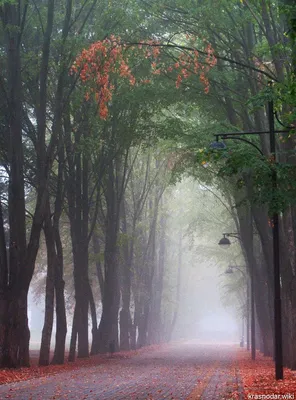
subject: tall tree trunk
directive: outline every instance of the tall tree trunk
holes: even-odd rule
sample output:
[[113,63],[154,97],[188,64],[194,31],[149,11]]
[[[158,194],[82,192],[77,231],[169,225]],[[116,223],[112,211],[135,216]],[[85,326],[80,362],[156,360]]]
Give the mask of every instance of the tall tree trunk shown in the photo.
[[[269,301],[268,284],[268,277],[266,272],[267,271],[259,267],[254,254],[253,235],[254,237],[253,226],[253,221],[250,204],[246,201],[242,202],[241,196],[247,194],[245,193],[236,194],[237,205],[240,204],[237,208],[238,216],[240,224],[240,231],[244,252],[249,270],[249,276],[253,275],[255,302],[255,307],[260,328],[264,345],[264,355],[271,355],[273,352],[272,328],[268,306]],[[249,176],[245,176],[245,180],[249,188],[250,185],[250,180]]]
[[166,219],[165,212],[163,209],[160,218],[160,228],[159,243],[158,260],[157,265],[156,272],[154,276],[153,289],[153,293],[151,309],[149,320],[148,333],[148,343],[150,344],[161,343],[163,336],[161,320],[161,309],[163,289],[164,270],[165,266],[166,242]]
[[39,365],[49,365],[50,359],[50,349],[52,330],[53,326],[54,308],[54,292],[55,270],[55,266],[57,261],[56,256],[55,246],[54,233],[51,220],[51,214],[49,201],[48,199],[46,214],[44,224],[44,231],[46,243],[47,251],[47,274],[46,283],[45,306],[45,315],[41,343],[39,359]]
[[6,41],[8,99],[9,147],[9,162],[10,166],[9,187],[9,221],[10,233],[9,256],[9,286],[4,287],[4,292],[1,297],[2,303],[0,307],[2,311],[0,326],[0,364],[5,367],[29,366],[29,332],[26,306],[27,302],[28,286],[26,282],[20,281],[20,272],[24,273],[26,254],[26,237],[25,206],[23,164],[22,121],[22,93],[20,47],[20,18],[18,5],[6,3],[1,6],[1,15]]
[[[121,290],[122,294],[122,308],[120,312],[120,349],[124,351],[130,350],[130,341],[131,319],[130,310],[131,288],[131,277],[133,254],[134,232],[134,226],[130,241],[125,242],[123,252],[124,256],[124,260],[122,264],[122,286]],[[125,209],[125,202],[123,199],[122,206],[122,230],[123,234],[128,235],[127,226],[127,221]]]
[[69,362],[74,362],[76,357],[77,336],[78,331],[77,326],[78,315],[77,308],[76,304],[75,303],[74,315],[73,316],[72,327],[70,345],[68,359]]
[[140,303],[138,293],[135,293],[136,289],[134,291],[134,317],[132,323],[130,334],[130,342],[131,348],[132,350],[136,350],[137,346],[137,331],[140,321]]
[[[90,283],[89,285],[89,303],[91,315],[92,323],[92,343],[95,343],[95,339],[97,332],[97,320],[96,307],[92,290]],[[92,355],[92,352],[91,353]]]
[[108,169],[106,193],[107,210],[106,221],[105,248],[104,252],[105,256],[104,264],[105,270],[104,292],[102,302],[102,314],[97,335],[97,346],[96,352],[103,353],[109,352],[109,344],[114,341],[115,345],[115,350],[118,350],[118,317],[120,298],[118,275],[117,244],[117,240],[119,225],[119,214],[120,204],[118,204],[117,192],[115,186],[114,166],[112,161],[109,161]]
[[182,261],[182,233],[181,229],[179,233],[178,252],[178,268],[177,275],[176,296],[176,303],[174,312],[171,324],[169,325],[169,329],[167,333],[166,340],[169,341],[171,340],[172,336],[177,320],[178,316],[180,299],[181,281]]
[[55,232],[55,237],[57,253],[57,257],[55,267],[55,278],[54,282],[55,288],[56,319],[56,329],[55,344],[54,355],[52,360],[52,364],[63,364],[65,355],[65,345],[67,330],[66,308],[65,303],[64,291],[65,283],[63,277],[63,250],[59,232],[58,229]]
[[[78,358],[89,357],[88,328],[88,313],[89,297],[85,295],[89,288],[88,269],[88,210],[88,163],[86,155],[80,150],[73,155],[71,137],[71,122],[69,112],[65,121],[66,143],[66,147],[69,169],[69,173],[67,183],[67,192],[73,257],[73,270],[75,293],[75,317],[73,320],[72,331],[74,328],[74,322],[77,331],[78,339]],[[83,119],[76,131],[75,136],[75,144],[79,147],[82,143],[82,132],[87,129],[87,124]],[[72,345],[72,351],[76,347]],[[70,357],[75,358],[73,354]]]
[[103,298],[104,292],[104,277],[102,269],[102,264],[100,258],[100,247],[99,238],[95,232],[94,232],[92,236],[92,238],[93,250],[96,258],[95,263],[96,261],[96,270],[99,284],[101,296],[101,298]]
[[159,203],[161,196],[158,197],[158,193],[155,193],[154,199],[150,199],[148,203],[148,210],[150,221],[150,227],[147,242],[143,251],[142,272],[142,284],[143,288],[140,293],[140,298],[141,310],[138,328],[138,339],[137,346],[142,347],[147,345],[148,335],[148,327],[151,310],[152,299],[153,295],[153,280],[155,271],[156,257],[156,232],[159,207]]
[[[95,231],[93,233],[92,238],[92,242],[94,254],[95,256],[96,270],[99,284],[101,297],[101,301],[102,301],[104,294],[104,277],[102,269],[102,264],[100,260],[100,247],[99,238]],[[97,353],[98,351],[98,326],[95,327],[95,329],[93,325],[92,337],[92,341],[91,350],[90,354],[93,355]]]
[[2,321],[1,334],[3,335],[2,348],[2,367],[14,368],[18,366],[29,366],[29,348],[30,332],[28,327],[27,304],[27,298],[28,294],[27,290],[23,290],[14,294],[12,290],[5,297],[6,305],[4,302],[5,310],[4,318]]
[[76,303],[77,311],[77,319],[76,323],[78,338],[78,358],[83,358],[89,356],[88,332],[88,314],[89,296],[87,295],[89,286],[88,275],[85,267],[87,255],[85,255],[85,250],[82,245],[81,254],[75,254],[74,267],[75,294]]
[[138,336],[137,347],[139,348],[143,347],[147,345],[148,324],[149,315],[150,311],[150,300],[145,298],[145,302],[143,304],[142,308],[142,312],[140,316],[138,328]]

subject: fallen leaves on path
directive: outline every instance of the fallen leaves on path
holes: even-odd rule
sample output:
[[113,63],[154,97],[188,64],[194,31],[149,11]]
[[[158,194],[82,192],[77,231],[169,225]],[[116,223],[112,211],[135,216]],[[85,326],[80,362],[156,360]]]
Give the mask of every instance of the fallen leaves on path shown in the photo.
[[152,345],[136,350],[115,353],[110,357],[107,355],[97,355],[82,359],[78,359],[74,362],[66,362],[62,365],[53,365],[38,367],[38,358],[36,357],[31,358],[31,367],[27,368],[11,369],[0,369],[0,385],[3,384],[28,380],[34,378],[38,378],[78,369],[103,364],[111,360],[116,361],[125,358],[130,358],[138,354],[140,354],[160,348],[160,345]]
[[186,400],[197,400],[201,399],[202,395],[210,380],[218,365],[218,362],[217,362],[210,368],[208,370],[204,376],[203,375],[203,379],[199,379],[198,378],[196,387],[194,389],[187,398]]
[[[273,359],[270,357],[266,357],[257,351],[256,356],[256,360],[252,360],[249,352],[243,349],[240,349],[237,354],[236,366],[237,374],[241,379],[244,390],[245,399],[256,398],[255,395],[296,395],[296,371],[292,371],[288,368],[284,368],[284,380],[275,380],[275,368]],[[236,399],[240,398],[237,390],[234,390],[229,398],[230,399]],[[268,397],[271,398],[281,398],[279,397]]]

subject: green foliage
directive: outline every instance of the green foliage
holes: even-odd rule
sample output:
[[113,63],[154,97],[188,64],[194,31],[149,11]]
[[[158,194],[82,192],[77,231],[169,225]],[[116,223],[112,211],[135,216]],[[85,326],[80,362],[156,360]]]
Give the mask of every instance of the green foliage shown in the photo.
[[[226,148],[222,150],[206,149],[201,151],[196,154],[196,159],[197,163],[206,164],[213,164],[217,170],[217,175],[222,178],[229,178],[234,177],[236,181],[236,187],[239,189],[246,185],[251,181],[253,189],[253,197],[251,200],[259,204],[267,204],[270,216],[276,212],[280,213],[285,211],[289,205],[296,204],[296,166],[291,164],[275,163],[272,157],[268,158],[253,152],[251,146],[240,146],[234,150]],[[277,179],[277,186],[274,190],[273,183],[273,175],[275,171]]]
[[0,0],[0,5],[1,7],[7,5],[12,5],[17,3],[17,0]]

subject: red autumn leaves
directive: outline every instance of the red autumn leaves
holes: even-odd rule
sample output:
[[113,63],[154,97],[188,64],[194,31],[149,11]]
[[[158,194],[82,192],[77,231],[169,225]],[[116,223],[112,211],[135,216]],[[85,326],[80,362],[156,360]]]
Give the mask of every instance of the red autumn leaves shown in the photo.
[[[284,373],[284,380],[275,381],[275,371],[274,362],[271,357],[264,357],[261,353],[257,352],[255,361],[250,359],[250,353],[242,349],[238,354],[238,358],[236,364],[237,373],[241,380],[243,385],[245,399],[258,398],[260,394],[266,396],[261,398],[286,398],[279,396],[286,395],[296,395],[296,372],[285,368]],[[230,394],[229,399],[234,399],[239,398],[239,392],[235,390]],[[276,394],[279,397],[275,397]]]
[[204,86],[206,94],[209,90],[209,82],[206,75],[209,71],[217,62],[212,48],[210,44],[206,45],[205,52],[207,55],[204,63],[200,63],[198,50],[194,50],[185,52],[180,52],[178,60],[169,65],[161,60],[161,50],[166,47],[159,42],[153,40],[146,42],[141,42],[136,45],[127,45],[121,42],[120,37],[110,36],[110,37],[92,44],[88,49],[85,49],[79,54],[71,68],[70,74],[79,74],[79,77],[83,84],[87,85],[87,90],[85,94],[85,99],[89,100],[93,95],[98,105],[100,118],[106,121],[108,114],[108,104],[111,100],[115,89],[114,78],[119,77],[127,80],[132,87],[136,84],[146,84],[150,83],[150,79],[140,79],[137,81],[131,70],[129,63],[129,55],[134,54],[140,55],[145,58],[151,60],[151,71],[153,75],[169,74],[175,71],[177,74],[176,83],[176,87],[179,88],[183,80],[188,79],[190,76],[199,74],[199,78]]
[[[106,364],[109,362],[110,357],[107,355],[97,355],[82,359],[76,359],[75,362],[70,362],[66,361],[63,365],[38,366],[38,357],[35,356],[31,357],[31,367],[21,368],[16,370],[14,369],[0,369],[0,385],[9,383],[29,380],[33,378],[39,378],[59,374],[63,372],[75,370],[83,368]],[[125,351],[114,353],[112,359],[124,359],[131,358],[136,355],[147,353],[157,350],[162,346],[159,345],[150,345],[137,350]]]
[[111,74],[116,74],[121,77],[128,78],[131,85],[135,85],[135,79],[131,72],[126,60],[123,56],[122,48],[115,39],[114,37],[92,44],[88,49],[84,49],[76,59],[71,69],[71,73],[78,73],[81,80],[84,84],[88,81],[93,83],[85,95],[86,100],[89,100],[91,94],[94,94],[96,101],[99,106],[99,112],[101,119],[106,119],[108,114],[108,109],[107,104],[112,98],[114,86],[111,82]]

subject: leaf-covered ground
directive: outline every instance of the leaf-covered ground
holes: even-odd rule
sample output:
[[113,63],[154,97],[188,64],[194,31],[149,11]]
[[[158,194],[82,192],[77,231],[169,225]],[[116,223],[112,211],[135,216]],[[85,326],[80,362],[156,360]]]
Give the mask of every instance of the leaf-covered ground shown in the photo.
[[100,355],[92,356],[87,359],[78,359],[74,362],[66,362],[62,365],[53,365],[38,367],[38,352],[33,350],[31,357],[31,368],[7,369],[0,369],[0,385],[10,383],[28,380],[34,378],[38,378],[57,374],[63,372],[70,371],[82,368],[103,364],[112,358],[113,360],[130,358],[138,354],[146,353],[150,351],[157,350],[160,346],[153,345],[155,346],[148,346],[139,350],[127,352],[122,352],[116,353],[111,357],[108,355]]
[[79,360],[73,364],[57,367],[52,366],[39,368],[23,369],[16,371],[2,371],[2,381],[15,382],[0,385],[0,399],[29,400],[65,399],[72,400],[169,400],[193,400],[224,399],[237,382],[234,365],[237,347],[233,346],[203,345],[192,342],[184,342],[160,346],[155,346],[142,349],[137,352],[116,354],[113,358],[99,356],[86,360]]
[[152,346],[136,351],[115,354],[112,358],[100,355],[59,366],[37,367],[37,357],[33,358],[33,367],[16,370],[0,370],[0,399],[31,400],[61,399],[90,400],[158,400],[162,399],[177,400],[253,399],[268,398],[280,399],[282,395],[291,395],[288,399],[296,398],[296,372],[284,368],[284,381],[275,381],[274,361],[269,357],[265,357],[257,351],[255,362],[251,360],[249,352],[236,346],[210,345],[202,345],[191,342],[159,346]]
[[[270,357],[264,357],[261,353],[257,352],[255,361],[251,360],[250,353],[244,349],[238,350],[235,365],[236,372],[244,389],[244,398],[247,399],[292,399],[296,398],[296,371],[292,371],[287,368],[284,368],[284,380],[275,381],[275,365],[273,359]],[[234,385],[232,394],[229,397],[229,399],[235,399],[239,398],[239,394],[238,387]]]

